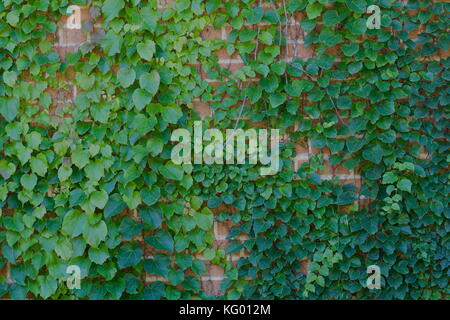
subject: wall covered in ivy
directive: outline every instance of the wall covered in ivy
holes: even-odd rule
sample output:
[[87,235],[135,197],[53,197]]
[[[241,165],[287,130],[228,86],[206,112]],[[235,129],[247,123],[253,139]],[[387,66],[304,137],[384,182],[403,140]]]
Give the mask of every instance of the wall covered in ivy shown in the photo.
[[[449,293],[450,259],[449,158],[449,3],[434,1],[355,0],[236,0],[150,1],[130,0],[2,0],[0,10],[0,298],[9,299],[373,299],[446,299]],[[204,128],[231,129],[272,128],[281,130],[280,170],[274,175],[261,176],[259,164],[175,164],[171,159],[173,131],[180,128],[192,129],[195,121],[201,120]],[[380,267],[381,289],[367,288],[367,266]],[[68,6],[81,7],[81,28],[68,28]],[[380,27],[368,29],[368,6],[379,7]],[[70,265],[81,269],[81,287],[68,286]]]

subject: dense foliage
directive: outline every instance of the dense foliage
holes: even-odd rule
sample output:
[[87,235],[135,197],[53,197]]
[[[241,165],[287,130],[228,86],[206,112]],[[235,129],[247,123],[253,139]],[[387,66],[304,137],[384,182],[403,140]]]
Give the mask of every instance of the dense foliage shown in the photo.
[[[450,70],[448,25],[450,4],[427,1],[306,0],[264,1],[178,0],[159,9],[156,1],[124,0],[88,1],[44,0],[5,0],[0,3],[0,268],[8,269],[12,283],[0,277],[0,298],[154,299],[209,298],[201,289],[200,276],[206,272],[204,259],[225,267],[224,298],[314,299],[381,298],[443,299],[449,293],[449,280],[448,115]],[[283,170],[272,176],[259,176],[258,165],[174,165],[170,160],[172,130],[190,127],[199,117],[192,107],[195,100],[209,103],[214,113],[203,124],[218,128],[252,128],[256,122],[281,130],[286,137],[282,147]],[[91,34],[91,40],[62,60],[52,46],[56,41],[57,22],[71,3],[89,6],[92,19],[83,23],[83,29]],[[361,187],[320,178],[325,165],[355,170],[361,177]],[[233,222],[227,251],[214,249],[213,219]],[[232,73],[221,65],[215,53],[220,49],[240,56],[245,65]],[[68,265],[80,265],[83,277],[81,290],[68,290],[65,283]],[[376,264],[382,269],[382,290],[366,289],[367,266]],[[60,79],[70,79],[79,89],[75,100],[56,108],[56,92],[69,89],[69,83]],[[381,28],[368,30],[366,8],[373,3],[381,8]],[[293,162],[297,143],[315,151],[296,171]],[[202,30],[229,28],[228,40],[206,38]],[[304,45],[313,49],[314,56],[307,59],[294,58],[304,36]],[[228,256],[243,249],[247,252],[234,266]],[[161,276],[167,281],[149,281],[145,275]],[[300,272],[307,264],[308,272]]]

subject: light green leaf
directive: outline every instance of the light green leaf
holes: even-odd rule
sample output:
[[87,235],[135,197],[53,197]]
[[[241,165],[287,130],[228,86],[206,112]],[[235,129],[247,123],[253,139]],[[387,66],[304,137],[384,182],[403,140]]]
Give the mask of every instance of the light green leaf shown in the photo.
[[127,88],[132,85],[135,80],[136,76],[135,70],[126,68],[122,68],[118,71],[117,76],[118,80],[121,86],[125,88]]
[[400,190],[405,191],[411,193],[412,182],[410,180],[406,178],[402,178],[398,183],[397,186]]
[[20,180],[22,186],[27,190],[32,191],[35,186],[37,182],[37,176],[34,173],[30,174],[23,174]]
[[103,209],[105,206],[107,202],[109,197],[107,192],[103,190],[99,191],[97,191],[93,192],[90,196],[90,201],[92,205],[100,209]]
[[140,76],[139,81],[140,87],[144,89],[149,93],[152,95],[156,94],[159,88],[160,84],[160,77],[159,73],[155,70],[154,70],[149,73],[145,73]]
[[156,49],[155,44],[152,40],[146,40],[146,41],[137,45],[137,51],[140,57],[145,60],[150,61],[152,60],[154,54]]

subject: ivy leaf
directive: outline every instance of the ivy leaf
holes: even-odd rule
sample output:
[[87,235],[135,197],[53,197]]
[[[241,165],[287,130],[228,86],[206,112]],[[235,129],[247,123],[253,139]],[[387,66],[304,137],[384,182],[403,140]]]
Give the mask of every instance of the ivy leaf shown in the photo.
[[366,19],[359,18],[352,22],[348,27],[352,34],[357,35],[364,34],[367,30]]
[[204,262],[200,260],[194,260],[193,262],[192,269],[198,276],[202,276],[206,271],[206,266]]
[[270,95],[269,100],[272,108],[275,108],[279,106],[284,103],[286,99],[286,95],[283,93],[275,93]]
[[114,31],[110,30],[101,41],[101,45],[105,52],[108,56],[112,56],[118,53],[120,53],[120,49],[123,41],[122,37],[114,32]]
[[149,205],[150,206],[156,203],[159,199],[161,195],[161,192],[159,187],[154,187],[151,189],[147,188],[143,188],[140,193],[141,194],[141,198],[145,204]]
[[30,165],[33,172],[42,177],[44,177],[47,171],[48,165],[47,160],[44,154],[39,154],[35,157],[32,157],[30,161]]
[[151,40],[146,40],[146,41],[137,45],[137,51],[140,57],[145,60],[150,61],[151,61],[156,50],[155,43]]
[[39,292],[40,296],[44,299],[48,298],[56,292],[58,285],[57,281],[53,278],[54,277],[41,275],[37,277],[37,281],[39,285]]
[[129,217],[125,217],[121,222],[119,228],[120,233],[121,233],[126,241],[129,241],[142,232],[142,224],[137,222],[133,219]]
[[162,211],[159,205],[155,205],[157,206],[149,206],[151,207],[144,206],[140,207],[139,212],[140,216],[144,222],[148,224],[154,229],[158,228],[161,224],[163,220],[162,213]]
[[149,138],[146,145],[146,149],[150,152],[150,154],[154,157],[158,155],[162,152],[163,148],[163,143],[162,139],[158,138]]
[[197,226],[203,230],[207,231],[210,230],[213,224],[214,218],[213,214],[195,213],[193,216],[194,219]]
[[366,0],[345,0],[345,2],[348,8],[353,11],[358,13],[362,13],[362,14],[366,12],[367,4]]
[[98,246],[101,242],[105,240],[108,231],[106,223],[104,221],[100,221],[94,225],[88,225],[87,229],[84,230],[83,234],[84,238],[88,244],[94,247],[98,247]]
[[123,0],[107,0],[103,3],[102,10],[103,13],[106,18],[106,22],[110,21],[115,18],[118,17],[120,10],[124,9],[125,3]]
[[183,113],[180,107],[176,105],[170,105],[162,108],[161,109],[161,114],[163,118],[167,123],[176,124],[178,121],[183,115]]
[[182,270],[186,270],[186,269],[191,267],[193,262],[193,259],[191,255],[187,254],[177,254],[175,257],[175,262]]
[[397,184],[397,186],[400,190],[405,191],[411,193],[412,182],[408,179],[406,178],[402,178]]
[[162,277],[167,277],[169,273],[170,267],[170,259],[167,255],[161,254],[156,254],[154,258],[152,258],[145,260],[144,267],[145,271],[150,274],[158,275]]
[[7,14],[6,19],[7,23],[14,27],[17,25],[20,20],[20,16],[18,12],[16,11],[12,11]]
[[197,277],[189,276],[182,283],[182,285],[183,289],[187,290],[191,290],[196,292],[200,291],[201,287],[200,281]]
[[314,19],[318,17],[321,13],[323,8],[322,4],[315,2],[316,3],[311,3],[307,5],[306,10],[307,15],[309,19]]
[[126,68],[122,68],[118,71],[117,76],[118,79],[120,84],[123,88],[127,88],[133,84],[135,80],[136,76],[135,70]]
[[127,206],[125,202],[124,202],[119,194],[115,193],[110,196],[104,210],[104,214],[106,218],[110,218],[122,212],[126,207]]
[[19,100],[16,96],[10,99],[4,99],[0,97],[0,114],[9,122],[13,121],[17,115],[19,110]]
[[27,190],[32,191],[35,186],[37,182],[37,176],[34,173],[30,174],[23,174],[20,180],[21,185]]
[[207,0],[206,3],[206,10],[208,14],[220,7],[221,1],[219,0]]
[[72,190],[70,194],[69,201],[71,207],[74,207],[78,205],[83,202],[86,198],[86,196],[84,192],[80,189],[74,189],[76,190]]
[[352,203],[357,200],[357,196],[355,192],[351,191],[344,191],[346,192],[342,192],[337,198],[336,203],[338,205],[347,205]]
[[169,252],[173,252],[174,246],[174,242],[172,237],[168,231],[166,230],[158,230],[155,235],[145,237],[145,241],[150,245],[154,247],[157,250],[161,250]]
[[385,184],[391,184],[397,181],[398,179],[397,175],[393,172],[387,172],[383,175],[383,179],[382,183]]
[[4,81],[8,86],[12,87],[15,85],[17,78],[17,73],[13,71],[5,71],[3,74],[3,79]]
[[143,252],[140,246],[134,242],[128,242],[123,245],[119,249],[117,257],[117,261],[119,269],[122,269],[136,265],[142,260]]
[[108,194],[106,191],[102,190],[100,191],[94,191],[90,196],[90,201],[92,205],[100,209],[103,209],[105,206],[108,200]]
[[369,147],[363,151],[363,158],[377,164],[380,163],[381,160],[383,156],[383,151],[379,145],[378,144],[372,145],[374,146]]
[[76,165],[79,169],[81,169],[86,166],[89,162],[90,155],[88,150],[78,148],[72,153],[71,157],[72,163]]
[[164,177],[168,179],[180,181],[183,177],[183,170],[181,166],[170,162],[165,165],[158,168],[159,171]]
[[62,225],[62,229],[63,234],[70,236],[74,238],[81,234],[88,228],[88,224],[87,215],[77,210],[72,210],[64,216]]
[[140,88],[136,88],[138,89],[135,89],[132,95],[132,100],[138,111],[140,111],[145,108],[145,106],[149,104],[152,98],[152,94],[151,96],[146,90]]
[[71,176],[73,171],[71,167],[69,167],[62,165],[58,170],[58,177],[61,182],[65,181]]
[[349,57],[354,55],[355,54],[359,51],[359,46],[357,43],[353,42],[347,44],[345,44],[341,47],[344,54],[345,55]]
[[89,258],[91,261],[99,265],[103,264],[109,257],[110,256],[108,250],[109,249],[105,246],[100,246],[102,247],[96,248],[91,247],[88,252]]
[[139,81],[140,87],[144,89],[149,93],[152,95],[156,94],[159,88],[160,84],[160,77],[159,73],[155,70],[154,70],[149,73],[145,73],[141,75]]
[[324,25],[328,27],[331,27],[340,22],[341,20],[337,11],[335,10],[329,10],[324,13],[323,18]]

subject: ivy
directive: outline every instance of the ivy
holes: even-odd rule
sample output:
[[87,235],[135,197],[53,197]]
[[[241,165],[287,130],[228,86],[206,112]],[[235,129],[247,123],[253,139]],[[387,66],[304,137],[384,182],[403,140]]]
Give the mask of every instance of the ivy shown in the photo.
[[[448,296],[449,241],[448,178],[448,112],[449,48],[448,27],[449,4],[439,2],[382,0],[190,1],[178,0],[161,8],[155,0],[7,1],[0,4],[0,251],[0,269],[10,277],[0,276],[0,297],[58,299],[171,299],[212,298],[201,288],[201,278],[207,271],[207,265],[216,264],[226,270],[221,285],[224,299],[298,299],[442,299]],[[252,129],[258,123],[282,131],[281,170],[273,176],[260,176],[260,165],[175,165],[171,160],[171,133],[180,127],[190,130],[199,118],[192,106],[199,101],[211,105],[212,115],[203,118],[204,127]],[[91,32],[91,40],[62,58],[51,45],[57,41],[57,24],[70,4],[89,6],[90,16],[83,28]],[[214,223],[230,225],[227,248],[218,250],[214,243]],[[379,265],[382,276],[382,290],[367,289],[367,266]],[[373,4],[381,7],[381,29],[368,29],[366,8]],[[82,287],[70,291],[66,284],[70,264],[81,267]],[[244,64],[235,70],[219,63],[218,50],[240,58]],[[204,29],[227,29],[227,39],[207,39]],[[70,89],[65,78],[78,88],[73,101],[61,101],[57,94],[68,94]],[[346,168],[361,178],[341,180],[337,172]],[[294,163],[299,147],[309,154],[298,165]],[[102,30],[92,27],[101,23]]]

